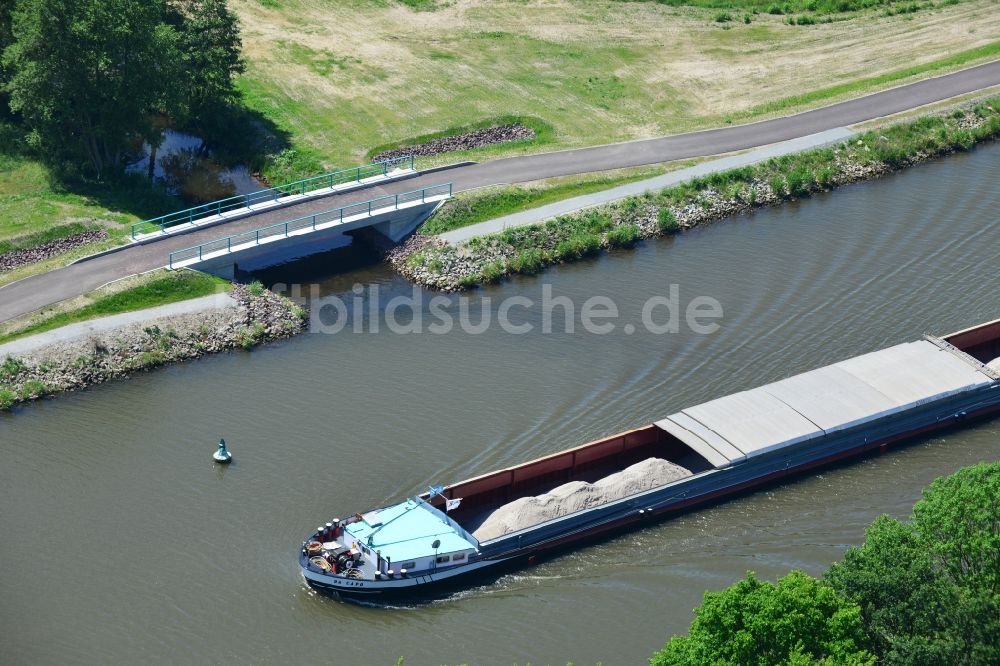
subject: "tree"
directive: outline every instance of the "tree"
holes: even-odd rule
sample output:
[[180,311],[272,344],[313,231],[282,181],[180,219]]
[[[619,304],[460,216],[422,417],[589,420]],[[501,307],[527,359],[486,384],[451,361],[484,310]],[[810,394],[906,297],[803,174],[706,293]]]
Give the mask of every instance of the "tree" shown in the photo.
[[873,665],[875,658],[864,649],[867,639],[861,623],[860,609],[840,596],[829,586],[799,571],[792,571],[775,584],[757,579],[752,572],[743,580],[721,592],[705,594],[702,605],[695,610],[696,617],[687,636],[675,636],[650,660],[651,666],[698,666],[705,665],[744,666],[801,665],[821,663],[831,665]]
[[[0,56],[3,52],[13,42],[12,25],[12,18],[15,2],[15,0],[0,0]],[[3,79],[0,79],[1,84]]]
[[225,0],[169,0],[166,17],[179,35],[178,46],[182,79],[180,83],[183,95],[183,121],[211,130],[217,130],[212,121],[224,107],[236,101],[239,97],[233,80],[246,69],[241,53],[241,41],[239,21],[229,9]]
[[937,479],[924,492],[921,500],[913,508],[913,521],[936,564],[945,575],[956,584],[969,589],[977,588],[995,594],[1000,594],[1000,463],[980,463],[963,469],[950,476]]
[[1000,664],[1000,649],[996,638],[1000,633],[1000,463],[975,465],[933,482],[913,509],[913,521],[905,523],[883,515],[868,528],[863,546],[848,550],[843,561],[833,566],[825,577],[835,589],[861,607],[863,621],[871,637],[873,650],[884,664]]
[[848,550],[843,561],[832,566],[825,577],[839,592],[860,605],[863,622],[872,640],[871,647],[883,664],[962,664],[963,641],[956,630],[959,623],[956,611],[960,599],[957,588],[940,577],[913,526],[882,515],[866,531],[865,543],[860,547]]
[[162,22],[164,7],[159,0],[21,0],[15,11],[13,25],[14,44],[6,51],[4,62],[13,74],[8,86],[12,109],[21,113],[35,143],[49,158],[84,156],[98,177],[123,169],[122,156],[129,140],[149,134],[151,113],[177,109],[178,56],[176,31]]
[[3,55],[5,50],[13,43],[12,22],[12,16],[15,0],[0,0],[0,115],[4,115],[9,112],[9,104],[5,89],[9,76],[6,68],[3,63]]

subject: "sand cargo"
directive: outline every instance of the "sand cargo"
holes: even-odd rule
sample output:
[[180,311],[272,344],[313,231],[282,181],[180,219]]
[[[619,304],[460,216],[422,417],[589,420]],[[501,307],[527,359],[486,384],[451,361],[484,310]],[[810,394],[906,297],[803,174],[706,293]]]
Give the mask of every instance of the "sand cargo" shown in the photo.
[[518,465],[429,491],[399,503],[325,523],[302,543],[299,560],[303,576],[312,587],[350,597],[374,598],[437,593],[477,575],[534,562],[543,555],[613,530],[636,526],[796,473],[887,447],[910,438],[1000,412],[1000,319],[939,338],[928,334],[918,341],[899,344],[679,411],[649,425]]

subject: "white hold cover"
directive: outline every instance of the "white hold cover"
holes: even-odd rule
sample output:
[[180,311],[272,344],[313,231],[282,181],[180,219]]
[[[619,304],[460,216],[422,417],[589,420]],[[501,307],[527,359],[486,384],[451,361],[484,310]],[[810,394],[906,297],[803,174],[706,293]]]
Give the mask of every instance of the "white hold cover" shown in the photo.
[[902,344],[853,358],[750,390],[728,396],[684,410],[656,423],[658,427],[677,437],[718,468],[782,447],[872,421],[878,418],[961,393],[990,383],[991,379],[971,364],[926,340]]

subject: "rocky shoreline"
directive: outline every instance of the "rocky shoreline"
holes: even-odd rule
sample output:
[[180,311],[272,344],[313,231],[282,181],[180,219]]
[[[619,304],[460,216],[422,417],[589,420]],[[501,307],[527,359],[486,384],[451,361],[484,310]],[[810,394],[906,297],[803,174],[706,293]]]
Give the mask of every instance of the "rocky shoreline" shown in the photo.
[[884,175],[1000,136],[1000,97],[985,102],[867,132],[833,148],[821,148],[706,177],[685,184],[532,225],[472,239],[453,245],[437,237],[416,234],[386,254],[386,260],[404,277],[421,285],[449,293],[494,282],[512,274],[534,274],[551,265],[569,262],[608,249],[631,246],[640,240],[673,234],[703,224],[779,204],[852,183],[876,179]]
[[513,123],[476,130],[457,135],[444,137],[413,145],[401,146],[395,149],[380,152],[372,157],[373,163],[401,157],[414,156],[430,156],[448,152],[474,149],[496,144],[525,140],[530,140],[536,137],[535,131],[523,125]]
[[109,235],[107,231],[102,229],[94,229],[26,248],[13,249],[0,255],[0,272],[6,272],[50,258],[88,244],[106,239]]
[[235,284],[229,294],[236,302],[235,307],[212,309],[197,313],[148,320],[87,338],[79,338],[47,346],[18,357],[7,357],[0,364],[0,409],[10,409],[13,405],[58,393],[78,390],[165,364],[192,359],[208,354],[238,349],[250,349],[259,344],[292,336],[304,330],[307,324],[307,313],[287,298],[275,294],[257,285]]

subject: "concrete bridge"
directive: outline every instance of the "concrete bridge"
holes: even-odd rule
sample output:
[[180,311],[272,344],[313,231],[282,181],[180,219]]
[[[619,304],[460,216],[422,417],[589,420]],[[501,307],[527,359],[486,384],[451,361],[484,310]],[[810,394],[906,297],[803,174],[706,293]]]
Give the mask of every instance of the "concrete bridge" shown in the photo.
[[170,252],[166,266],[171,269],[189,267],[233,280],[240,267],[247,269],[261,268],[312,254],[341,245],[347,232],[370,227],[391,242],[398,242],[410,234],[452,195],[452,183],[443,184],[355,203],[216,239]]

